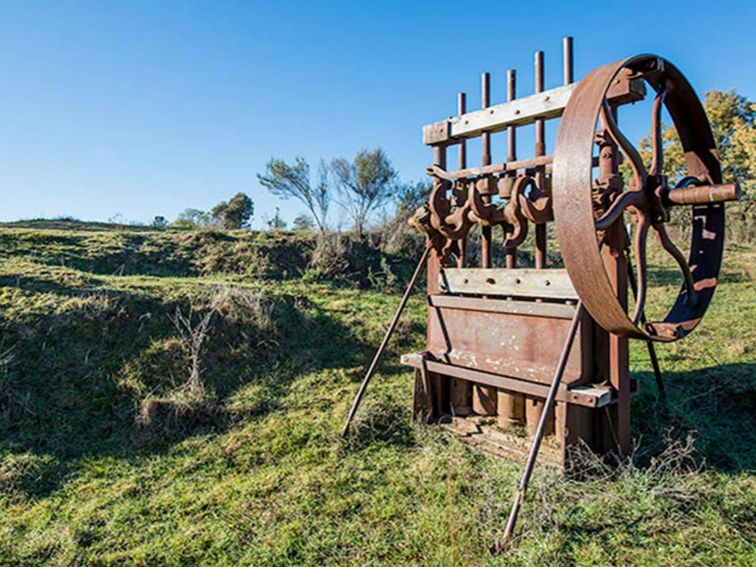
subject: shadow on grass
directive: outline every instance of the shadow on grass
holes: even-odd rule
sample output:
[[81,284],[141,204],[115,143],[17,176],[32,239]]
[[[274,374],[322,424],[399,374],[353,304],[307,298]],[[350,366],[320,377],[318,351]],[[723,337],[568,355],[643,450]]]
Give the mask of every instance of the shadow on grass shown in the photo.
[[28,233],[3,232],[0,236],[0,252],[4,256],[31,259],[38,263],[53,266],[63,266],[99,275],[136,274],[159,276],[186,276],[197,275],[199,271],[191,262],[192,246],[184,242],[188,237],[181,235],[171,238],[146,234],[119,232],[74,235],[42,232]]
[[[52,293],[64,297],[80,297],[89,295],[103,290],[98,286],[102,283],[101,279],[88,275],[75,275],[71,274],[71,279],[76,278],[81,285],[74,287],[71,286],[71,282],[55,281],[53,276],[47,278],[43,277],[26,275],[12,275],[0,276],[0,288],[15,289],[30,293]],[[66,275],[62,275],[58,278],[63,280]]]
[[[682,273],[679,269],[655,266],[651,265],[648,269],[648,282],[653,285],[658,286],[673,286],[677,285],[682,286],[683,282],[683,277]],[[743,283],[750,282],[748,275],[738,271],[729,271],[726,266],[723,266],[719,279],[720,284],[725,281],[728,283]]]
[[756,471],[756,363],[734,363],[682,372],[663,372],[667,395],[666,403],[658,398],[653,374],[649,372],[634,373],[642,382],[642,393],[633,401],[633,417],[634,435],[641,437],[641,451],[650,458],[663,450],[670,438],[683,440],[689,433],[693,435],[697,455],[703,460],[705,467],[732,474],[744,471]]
[[[162,299],[92,287],[72,288],[39,277],[4,277],[0,284],[21,289],[28,293],[55,293],[62,301],[54,314],[39,315],[25,312],[7,319],[5,309],[0,310],[0,330],[3,348],[13,347],[13,358],[0,380],[25,400],[25,408],[0,407],[0,495],[10,491],[30,497],[45,497],[91,456],[129,457],[134,454],[165,452],[176,443],[191,436],[223,431],[238,419],[259,418],[280,408],[292,382],[302,373],[319,369],[347,367],[359,363],[370,348],[360,343],[350,328],[303,298],[289,295],[270,295],[271,315],[277,330],[274,337],[263,337],[248,321],[217,318],[204,350],[203,379],[215,401],[210,412],[198,412],[185,425],[143,442],[135,429],[141,401],[147,396],[169,392],[187,378],[186,358],[177,346],[177,333],[170,317],[178,307],[188,311],[190,299]],[[259,399],[240,410],[227,408],[228,400],[243,386],[254,384],[263,392]]]
[[63,266],[97,275],[143,275],[159,277],[187,277],[213,273],[254,274],[270,278],[289,279],[301,276],[306,268],[312,243],[306,238],[282,235],[270,237],[252,233],[231,234],[225,231],[203,230],[202,231],[150,233],[126,232],[108,232],[74,235],[41,232],[29,233],[0,232],[0,254],[5,257],[17,257],[32,260],[39,264],[58,267]]

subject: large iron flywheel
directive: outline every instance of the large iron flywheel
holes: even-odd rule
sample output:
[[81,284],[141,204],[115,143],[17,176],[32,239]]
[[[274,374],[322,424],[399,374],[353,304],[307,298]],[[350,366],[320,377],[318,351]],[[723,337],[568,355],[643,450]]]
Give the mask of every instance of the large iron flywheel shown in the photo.
[[[553,177],[553,208],[561,254],[575,288],[589,314],[605,329],[619,335],[663,341],[676,340],[691,332],[701,320],[712,298],[718,279],[724,239],[724,201],[732,199],[737,185],[721,185],[721,171],[714,139],[703,107],[691,86],[679,70],[663,58],[653,55],[640,55],[596,69],[580,82],[571,96],[561,120],[555,151]],[[639,152],[618,127],[616,109],[607,94],[614,83],[626,78],[644,80],[655,95],[651,116],[651,164],[644,163]],[[663,249],[673,257],[680,269],[683,284],[672,307],[662,321],[643,321],[647,283],[646,240],[654,232]],[[616,283],[607,271],[605,246],[610,236],[616,240],[620,230],[635,269],[637,296],[635,309],[629,312],[618,297]],[[687,175],[671,187],[663,172],[662,106],[666,107],[677,131],[685,156]],[[666,227],[671,206],[693,204],[690,255],[685,257],[672,241]],[[617,169],[619,152],[632,173],[623,180]],[[625,213],[629,213],[634,224],[631,237],[625,231]],[[614,155],[613,175],[605,163],[607,155]]]

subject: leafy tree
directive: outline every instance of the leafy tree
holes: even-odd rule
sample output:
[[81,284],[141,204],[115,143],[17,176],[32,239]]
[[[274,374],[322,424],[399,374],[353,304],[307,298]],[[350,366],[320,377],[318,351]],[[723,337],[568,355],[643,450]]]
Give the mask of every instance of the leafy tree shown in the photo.
[[155,216],[151,223],[151,227],[158,229],[163,229],[167,228],[169,224],[167,220],[164,216],[159,215]]
[[122,227],[128,224],[123,214],[117,213],[108,219],[108,223],[121,227]]
[[211,225],[211,216],[206,212],[192,208],[188,208],[179,214],[176,220],[172,223],[174,227],[179,228],[192,229],[201,228],[205,228]]
[[294,229],[302,231],[309,231],[313,229],[315,225],[314,221],[310,216],[302,214],[297,216],[292,223]]
[[401,254],[406,253],[406,246],[416,246],[417,231],[408,225],[408,220],[428,199],[431,189],[431,184],[429,180],[417,181],[397,184],[394,197],[395,213],[377,228],[380,235],[384,251],[390,254]]
[[235,195],[227,202],[221,202],[214,207],[211,212],[211,216],[214,221],[224,229],[241,229],[249,226],[254,213],[254,206],[253,202],[248,196],[240,192]]
[[390,235],[399,232],[404,232],[407,228],[407,221],[415,212],[420,207],[426,202],[429,197],[432,186],[431,182],[427,180],[402,183],[397,184],[394,192],[395,214],[384,223],[380,230],[390,239]]
[[[728,223],[752,232],[756,221],[756,202],[753,195],[756,185],[756,104],[738,93],[734,88],[728,91],[713,90],[705,93],[703,102],[717,145],[725,181],[738,181],[743,191],[741,202],[728,205]],[[664,173],[669,176],[672,182],[686,175],[685,157],[675,127],[671,125],[663,129],[664,155]],[[652,155],[650,137],[646,136],[640,141],[639,152],[645,163],[650,164]],[[622,163],[623,173],[629,172],[629,163]]]
[[266,165],[265,173],[257,176],[261,185],[269,190],[272,194],[284,199],[295,198],[305,205],[321,232],[325,232],[327,228],[327,217],[331,199],[331,194],[328,177],[328,170],[324,163],[320,164],[317,180],[313,183],[310,174],[310,167],[306,160],[300,157],[296,157],[293,164],[288,164],[283,160],[272,158]]
[[397,217],[405,221],[421,206],[426,202],[429,197],[431,191],[432,185],[428,179],[414,182],[404,183],[397,186],[395,197],[397,209]]
[[351,217],[357,234],[361,236],[369,219],[370,215],[387,203],[395,194],[397,173],[383,150],[379,148],[371,151],[364,149],[357,153],[352,163],[342,158],[332,160],[331,169],[337,181],[343,205]]

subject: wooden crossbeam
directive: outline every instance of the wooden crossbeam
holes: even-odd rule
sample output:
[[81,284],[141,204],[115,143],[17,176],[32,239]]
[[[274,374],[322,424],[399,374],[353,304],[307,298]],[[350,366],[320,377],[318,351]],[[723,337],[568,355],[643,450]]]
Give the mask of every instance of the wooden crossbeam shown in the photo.
[[533,123],[538,119],[546,119],[561,116],[577,83],[573,83],[543,92],[479,110],[470,112],[428,125],[423,128],[424,144],[432,144],[447,141],[451,138],[455,139],[475,137],[484,132],[492,133],[504,130],[509,126],[519,126]]
[[[419,370],[424,363],[429,372],[435,373],[511,391],[518,392],[537,397],[544,398],[548,395],[550,386],[510,376],[495,374],[466,367],[449,364],[433,360],[423,361],[421,353],[405,354],[401,358],[401,363]],[[556,394],[557,401],[595,408],[602,407],[612,402],[612,391],[610,387],[591,384],[576,386],[567,390],[563,385]]]
[[[469,112],[427,125],[423,127],[423,140],[426,145],[451,144],[486,133],[493,133],[505,130],[510,126],[523,126],[542,120],[556,118],[562,115],[577,84],[573,83],[475,111]],[[607,94],[610,104],[623,104],[645,98],[645,82],[641,79],[633,78],[628,74],[622,74]]]

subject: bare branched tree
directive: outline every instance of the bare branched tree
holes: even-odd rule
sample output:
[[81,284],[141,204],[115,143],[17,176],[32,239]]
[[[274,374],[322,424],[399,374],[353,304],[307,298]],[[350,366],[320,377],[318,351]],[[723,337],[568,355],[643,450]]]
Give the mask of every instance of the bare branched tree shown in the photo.
[[397,173],[383,150],[379,148],[371,151],[364,149],[357,153],[352,162],[342,158],[333,160],[331,164],[331,170],[337,181],[339,192],[342,198],[342,204],[348,212],[352,219],[355,231],[361,236],[371,215],[383,206],[393,197],[396,187]]
[[331,200],[328,167],[321,161],[315,182],[311,182],[310,167],[305,159],[297,157],[292,165],[282,160],[274,158],[267,163],[265,173],[257,176],[261,185],[266,188],[273,194],[283,199],[294,198],[303,203],[307,208],[321,232],[325,232],[327,228],[327,218]]
[[169,317],[177,330],[189,354],[189,377],[182,387],[189,393],[200,394],[205,390],[201,375],[202,371],[202,358],[203,348],[209,337],[212,319],[218,311],[217,301],[213,301],[208,309],[203,313],[198,313],[193,302],[189,306],[186,313],[177,305],[174,315]]

